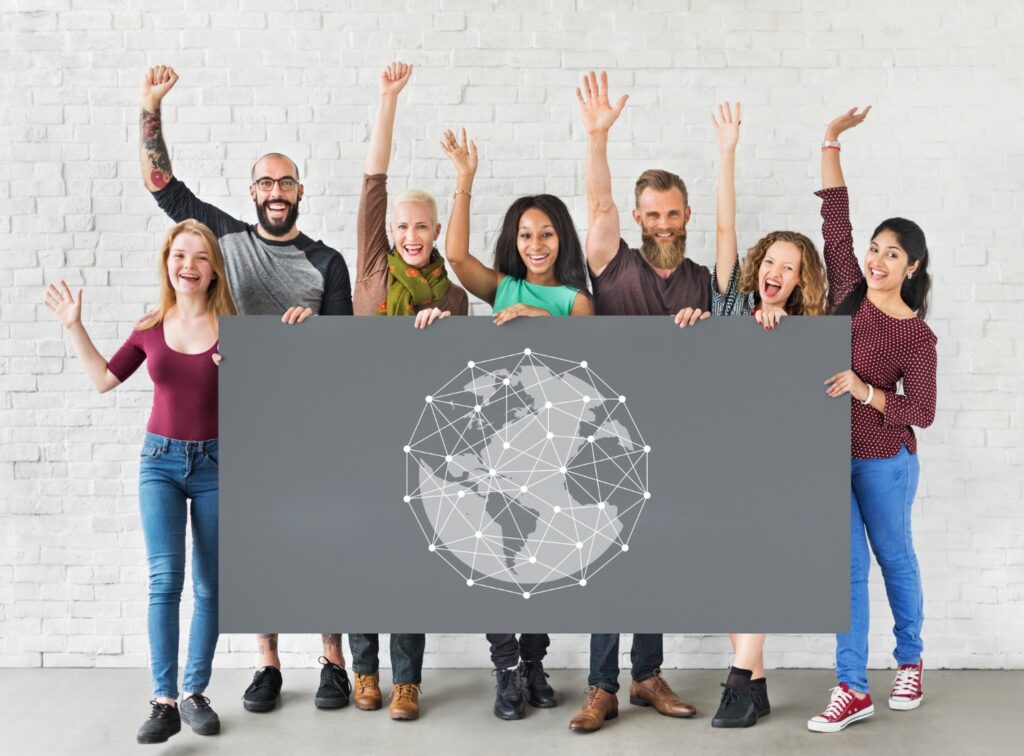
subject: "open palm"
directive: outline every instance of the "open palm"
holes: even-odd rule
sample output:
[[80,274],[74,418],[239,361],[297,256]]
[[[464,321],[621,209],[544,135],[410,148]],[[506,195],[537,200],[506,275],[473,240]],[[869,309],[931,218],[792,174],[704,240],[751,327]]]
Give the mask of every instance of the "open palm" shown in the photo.
[[628,95],[623,95],[613,107],[610,103],[608,92],[608,78],[606,72],[601,72],[599,81],[595,73],[592,71],[583,77],[583,87],[576,89],[577,98],[580,104],[585,128],[588,134],[607,132],[620,115],[628,99]]
[[858,113],[856,107],[852,108],[847,112],[831,121],[827,128],[826,133],[830,138],[834,139],[847,130],[857,126],[864,121],[871,109],[871,106],[867,106],[862,112]]
[[50,283],[43,302],[56,316],[58,320],[65,329],[70,329],[76,324],[81,322],[82,290],[79,290],[77,297],[73,295],[66,282],[62,280],[60,289]]

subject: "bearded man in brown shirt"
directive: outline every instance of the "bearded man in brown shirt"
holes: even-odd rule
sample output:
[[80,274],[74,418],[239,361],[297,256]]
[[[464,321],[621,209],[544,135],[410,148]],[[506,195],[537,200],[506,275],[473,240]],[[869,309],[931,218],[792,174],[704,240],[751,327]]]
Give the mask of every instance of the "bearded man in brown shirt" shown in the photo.
[[[586,252],[598,315],[672,315],[678,324],[691,324],[709,315],[711,284],[710,270],[686,258],[686,226],[691,214],[685,185],[679,176],[667,171],[654,169],[643,172],[636,183],[633,217],[641,230],[641,249],[632,248],[622,239],[618,210],[613,198],[607,151],[608,133],[629,99],[624,94],[613,107],[608,98],[607,73],[588,73],[577,93],[589,139],[586,183],[589,218]],[[569,723],[571,731],[592,733],[618,714],[619,635],[615,634],[591,634],[590,669],[585,703]],[[669,717],[693,717],[696,709],[678,697],[661,675],[660,666],[663,660],[663,636],[659,634],[634,634],[631,651],[632,675],[628,701],[634,705],[651,707]]]

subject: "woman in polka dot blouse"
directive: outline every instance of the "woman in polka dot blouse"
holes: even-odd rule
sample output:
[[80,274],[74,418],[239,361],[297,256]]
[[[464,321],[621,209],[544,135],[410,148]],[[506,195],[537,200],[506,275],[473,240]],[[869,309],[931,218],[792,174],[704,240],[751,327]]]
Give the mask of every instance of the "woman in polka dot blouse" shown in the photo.
[[822,189],[816,193],[822,200],[824,251],[828,276],[830,309],[836,314],[851,316],[851,368],[827,379],[828,394],[833,397],[851,396],[851,630],[837,636],[836,666],[838,681],[826,710],[808,721],[809,730],[832,733],[874,713],[867,681],[869,610],[867,582],[870,562],[869,542],[880,566],[895,624],[897,673],[888,701],[890,709],[910,710],[921,704],[923,602],[920,572],[911,537],[911,510],[919,474],[915,436],[911,426],[928,427],[934,419],[936,392],[936,337],[924,321],[930,284],[927,268],[929,259],[924,232],[913,222],[899,217],[885,220],[874,230],[861,268],[854,251],[847,190],[841,168],[839,134],[862,123],[871,108],[858,113],[856,107],[832,121],[826,129],[822,152]]

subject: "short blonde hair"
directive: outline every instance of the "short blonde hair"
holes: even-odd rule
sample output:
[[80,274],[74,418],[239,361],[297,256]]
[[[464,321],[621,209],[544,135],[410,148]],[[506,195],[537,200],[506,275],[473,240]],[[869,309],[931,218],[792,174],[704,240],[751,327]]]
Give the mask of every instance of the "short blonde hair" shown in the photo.
[[422,202],[428,205],[433,223],[438,224],[438,213],[436,199],[429,193],[420,189],[406,189],[398,194],[394,199],[392,205],[392,212],[398,204],[405,202]]

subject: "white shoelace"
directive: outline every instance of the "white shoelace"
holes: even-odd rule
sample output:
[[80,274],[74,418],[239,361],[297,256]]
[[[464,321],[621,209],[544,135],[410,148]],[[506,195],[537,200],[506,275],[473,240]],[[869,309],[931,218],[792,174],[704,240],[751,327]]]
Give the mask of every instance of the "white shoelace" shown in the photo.
[[913,697],[917,695],[920,683],[920,669],[915,667],[898,670],[893,684],[891,696],[904,696]]
[[836,719],[841,713],[852,699],[854,695],[838,686],[831,689],[831,698],[830,703],[824,712],[822,716],[827,719]]

